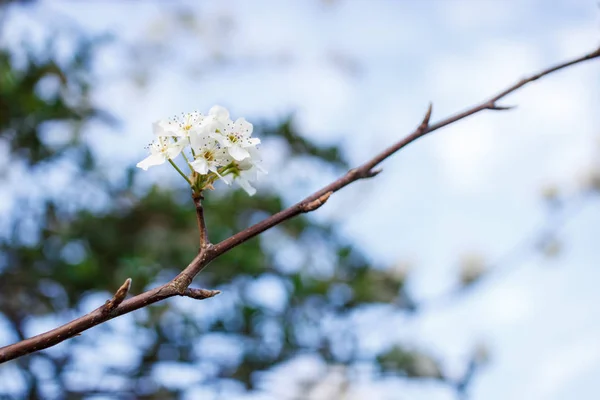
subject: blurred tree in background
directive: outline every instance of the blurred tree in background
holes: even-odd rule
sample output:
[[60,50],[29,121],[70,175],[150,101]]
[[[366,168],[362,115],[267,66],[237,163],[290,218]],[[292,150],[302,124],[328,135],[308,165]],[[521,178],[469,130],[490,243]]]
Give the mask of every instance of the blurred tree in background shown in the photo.
[[[223,289],[225,296],[199,304],[193,300],[169,301],[137,312],[123,321],[108,323],[55,347],[0,366],[0,398],[78,399],[104,395],[110,398],[181,398],[193,388],[208,387],[222,394],[265,388],[265,374],[302,355],[310,355],[329,365],[371,364],[374,376],[384,374],[446,381],[434,359],[417,351],[394,346],[388,353],[365,355],[359,351],[360,336],[352,327],[352,314],[367,306],[382,304],[410,310],[414,305],[404,289],[404,275],[370,265],[364,255],[338,234],[332,225],[302,216],[284,224],[218,259],[198,279],[203,287]],[[0,308],[3,343],[24,340],[35,326],[53,326],[69,320],[110,295],[127,277],[132,277],[134,294],[173,278],[197,252],[197,229],[189,191],[155,186],[145,191],[136,190],[137,169],[130,169],[122,180],[111,178],[103,171],[86,139],[85,130],[89,123],[118,124],[113,118],[95,107],[92,97],[98,81],[93,72],[96,51],[106,42],[79,33],[69,56],[61,55],[56,36],[42,47],[24,41],[18,49],[0,47],[0,140],[7,157],[2,160],[2,186],[20,183],[31,187],[20,192],[10,215],[4,216],[0,246]],[[252,198],[240,191],[228,190],[208,195],[205,204],[212,241],[216,242],[285,207],[279,192],[262,190]],[[341,173],[348,167],[339,148],[318,146],[302,137],[289,119],[259,126],[258,137],[279,142],[293,159],[305,159]],[[300,398],[319,382],[300,382],[297,389],[286,391],[285,396]],[[186,371],[190,378],[181,383],[161,378],[168,370]],[[67,179],[55,193],[50,171],[57,171]],[[92,357],[98,348],[106,346],[110,343],[107,357]],[[17,168],[21,177],[7,176]]]

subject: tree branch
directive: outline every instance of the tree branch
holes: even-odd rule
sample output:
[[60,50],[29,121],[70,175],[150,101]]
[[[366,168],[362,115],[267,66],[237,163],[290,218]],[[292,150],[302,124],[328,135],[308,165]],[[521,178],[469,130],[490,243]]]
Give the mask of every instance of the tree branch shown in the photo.
[[314,211],[326,202],[333,193],[358,180],[372,178],[382,170],[373,170],[377,165],[407,145],[427,134],[484,110],[504,110],[508,107],[496,105],[497,101],[527,84],[553,72],[582,62],[600,57],[600,47],[589,54],[555,66],[522,80],[490,99],[432,125],[429,123],[432,111],[431,105],[417,129],[401,140],[358,167],[351,170],[337,180],[292,206],[232,236],[213,246],[208,241],[200,199],[194,198],[200,232],[200,252],[183,271],[168,283],[140,294],[125,301],[130,282],[126,281],[111,300],[95,310],[60,327],[14,344],[0,348],[0,363],[53,346],[101,323],[176,295],[190,297],[196,299],[204,299],[216,295],[218,291],[212,291],[201,289],[190,289],[189,286],[196,275],[215,258],[272,227],[303,213]]

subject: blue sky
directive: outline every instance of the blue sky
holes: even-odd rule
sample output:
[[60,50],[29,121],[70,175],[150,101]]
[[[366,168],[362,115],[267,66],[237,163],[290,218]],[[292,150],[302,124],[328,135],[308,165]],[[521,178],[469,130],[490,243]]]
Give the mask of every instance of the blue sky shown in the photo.
[[[136,42],[167,34],[170,50],[161,62],[148,66],[151,82],[143,91],[119,79],[127,54],[107,50],[98,67],[107,83],[96,99],[124,121],[118,134],[105,135],[107,127],[94,127],[88,135],[107,164],[116,170],[143,158],[152,120],[192,109],[206,110],[216,102],[230,108],[234,116],[281,117],[293,111],[303,132],[321,143],[341,142],[356,164],[413,130],[432,101],[434,121],[487,98],[522,77],[560,61],[590,51],[600,43],[600,9],[595,1],[489,0],[435,0],[426,1],[366,1],[308,2],[242,1],[168,3],[189,6],[198,18],[197,35],[184,38],[161,11],[166,6],[151,2],[107,3],[43,2],[32,15],[22,14],[11,29],[31,29],[30,19],[41,18],[47,10],[63,13],[91,32],[117,31],[120,40]],[[384,172],[372,181],[359,183],[335,195],[314,217],[338,221],[343,232],[380,264],[411,263],[411,288],[418,298],[431,298],[453,287],[459,259],[473,251],[493,263],[545,220],[540,194],[543,187],[554,183],[566,193],[578,193],[600,153],[600,63],[577,66],[534,83],[502,102],[519,105],[515,111],[477,115],[418,141],[384,164]],[[551,400],[596,397],[600,391],[600,311],[599,307],[600,253],[595,242],[600,230],[600,215],[597,203],[590,203],[560,231],[565,250],[551,262],[537,256],[519,259],[510,272],[491,279],[467,296],[413,318],[390,315],[376,332],[365,332],[376,349],[384,335],[433,350],[457,370],[476,341],[488,345],[492,362],[474,381],[471,398],[488,400],[514,398]],[[353,396],[385,399],[386,393],[399,391],[408,399],[451,399],[450,391],[412,383],[398,382],[357,389]],[[264,184],[287,188],[290,203],[332,178],[329,174],[305,176],[301,184],[290,182],[285,171],[271,171]],[[172,185],[173,173],[152,169],[148,180],[160,179]],[[237,62],[222,66],[209,64],[211,54],[221,54]],[[219,20],[234,22],[232,33],[224,34]],[[280,156],[275,149],[267,150],[273,166]]]

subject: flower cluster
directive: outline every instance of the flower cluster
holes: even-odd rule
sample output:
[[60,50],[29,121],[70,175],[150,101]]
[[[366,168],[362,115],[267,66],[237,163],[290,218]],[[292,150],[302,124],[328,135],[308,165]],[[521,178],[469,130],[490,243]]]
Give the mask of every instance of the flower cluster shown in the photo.
[[[259,138],[252,138],[253,126],[243,118],[232,121],[226,108],[217,105],[211,108],[207,116],[197,112],[183,114],[169,120],[160,120],[153,124],[155,139],[149,146],[150,155],[136,165],[145,170],[152,166],[170,162],[198,194],[205,189],[213,189],[213,183],[220,178],[228,184],[235,180],[248,194],[253,195],[256,191],[251,185],[251,181],[257,180],[257,172],[267,173],[260,165],[260,158],[257,146],[261,143]],[[191,170],[191,176],[186,176],[173,161],[180,153]]]

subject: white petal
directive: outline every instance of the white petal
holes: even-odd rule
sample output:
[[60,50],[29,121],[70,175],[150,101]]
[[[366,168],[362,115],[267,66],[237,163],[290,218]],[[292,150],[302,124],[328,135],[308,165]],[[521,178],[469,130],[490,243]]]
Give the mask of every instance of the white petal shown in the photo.
[[178,136],[184,135],[179,126],[175,123],[171,121],[165,120],[159,120],[152,124],[153,128],[153,132],[155,136],[161,137]]
[[163,154],[159,153],[154,153],[156,154],[152,154],[143,160],[139,162],[136,166],[146,171],[149,167],[162,164],[166,161],[166,157]]
[[192,132],[189,137],[190,146],[194,151],[198,152],[200,148],[204,143],[204,142],[201,135],[195,132]]
[[184,143],[180,141],[180,142],[169,144],[169,145],[166,152],[169,159],[173,159],[180,154],[184,146]]
[[210,110],[208,115],[212,116],[221,121],[224,121],[229,119],[229,113],[227,109],[221,106],[217,105],[214,105]]
[[221,149],[215,151],[214,154],[215,160],[218,164],[222,166],[230,164],[233,161],[232,158],[225,148],[221,148]]
[[254,164],[253,166],[259,171],[264,174],[268,174],[268,171],[265,169],[259,164]]
[[209,135],[219,142],[220,145],[223,146],[227,147],[231,146],[231,142],[227,137],[222,134],[215,132],[213,132]]
[[208,162],[203,158],[199,158],[190,164],[194,170],[200,174],[205,175],[208,173],[209,169]]
[[246,147],[247,152],[248,151],[253,162],[261,161],[261,157],[258,148],[249,146],[250,147]]
[[213,147],[215,139],[209,135],[203,132],[195,132],[190,135],[190,144],[193,149],[198,153],[207,148]]
[[252,134],[253,130],[253,125],[245,120],[245,118],[238,118],[235,122],[235,128],[244,136],[249,136]]
[[261,142],[259,138],[248,138],[245,143],[245,147],[256,146],[260,144]]
[[251,158],[247,158],[243,160],[242,160],[237,163],[237,165],[240,171],[245,171],[250,169],[254,167],[254,165]]
[[213,116],[209,116],[202,121],[198,126],[197,130],[198,134],[203,135],[208,135],[213,133],[217,130],[223,130],[224,123],[220,122],[217,118]]
[[239,178],[235,180],[239,185],[243,189],[251,196],[252,196],[256,193],[256,189],[250,185],[250,184],[247,180],[242,178]]
[[162,120],[158,120],[160,121],[157,121],[152,124],[153,132],[155,136],[165,136],[164,122],[166,122]]
[[249,157],[250,155],[248,151],[237,145],[235,145],[228,148],[229,153],[236,161],[240,161],[245,159]]

